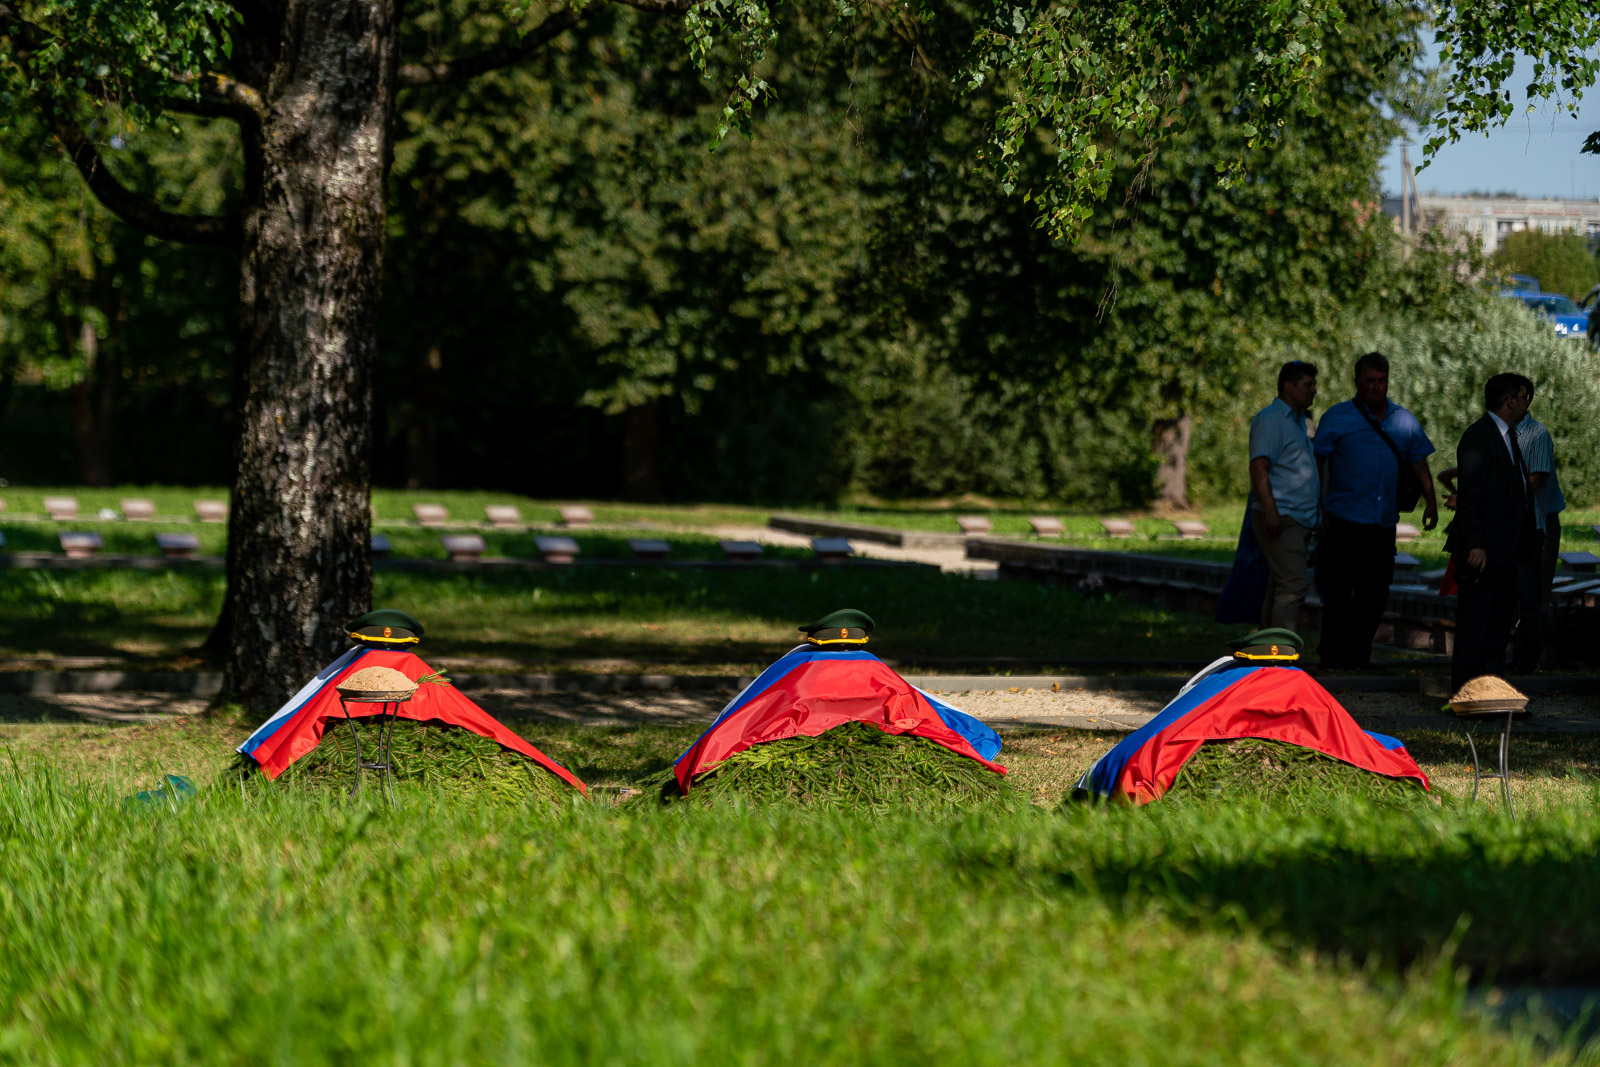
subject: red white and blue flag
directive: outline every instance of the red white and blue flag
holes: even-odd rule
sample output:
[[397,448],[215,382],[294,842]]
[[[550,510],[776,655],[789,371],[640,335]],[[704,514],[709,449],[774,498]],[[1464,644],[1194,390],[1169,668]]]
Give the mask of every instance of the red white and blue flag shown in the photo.
[[710,727],[678,760],[674,769],[681,792],[687,794],[695,776],[709,770],[725,759],[760,743],[799,736],[814,737],[846,723],[863,721],[888,733],[920,737],[972,759],[996,773],[1005,774],[1007,769],[992,761],[1002,748],[999,736],[983,723],[910,684],[875,656],[864,651],[826,652],[808,645],[797,647],[771,665],[730,701]]
[[[327,729],[338,726],[347,713],[353,718],[380,714],[383,705],[354,703],[342,707],[336,686],[356,670],[374,666],[391,667],[415,682],[436,673],[413,652],[355,647],[320,672],[236,749],[255,760],[268,779],[275,779],[294,762],[316,747]],[[436,720],[476,733],[530,759],[587,795],[586,786],[574,775],[498,721],[447,682],[422,682],[410,701],[396,704],[399,717],[423,722]]]
[[1119,743],[1092,766],[1078,783],[1078,788],[1098,798],[1121,798],[1140,805],[1161,798],[1186,762],[1208,741],[1254,738],[1274,740],[1309,748],[1378,775],[1414,779],[1427,790],[1426,776],[1398,739],[1362,730],[1344,708],[1312,677],[1296,667],[1222,664],[1192,682],[1148,724]]

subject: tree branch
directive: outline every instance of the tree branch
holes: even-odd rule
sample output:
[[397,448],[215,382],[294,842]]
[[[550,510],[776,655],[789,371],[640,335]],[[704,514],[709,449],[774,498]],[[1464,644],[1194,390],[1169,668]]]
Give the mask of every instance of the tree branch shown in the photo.
[[147,198],[127,188],[108,169],[97,148],[80,127],[58,109],[47,116],[59,141],[97,199],[126,222],[161,239],[189,243],[228,246],[237,246],[241,238],[241,222],[238,216],[185,215],[166,211]]
[[470,79],[486,72],[514,65],[526,59],[556,37],[598,13],[607,5],[601,0],[594,0],[579,10],[563,9],[548,16],[535,28],[514,44],[492,48],[476,54],[439,62],[401,64],[397,75],[399,86],[408,87],[452,83]]
[[[179,79],[182,83],[195,86],[201,93],[199,101],[187,101],[177,97],[170,101],[174,110],[185,110],[199,114],[225,114],[235,117],[265,118],[266,106],[258,89],[225,75],[212,72],[205,72],[197,75],[189,75]],[[200,111],[195,108],[206,108],[210,110]]]
[[28,60],[39,46],[51,40],[51,35],[40,27],[21,18],[10,6],[0,1],[0,36],[12,41],[12,58],[35,86],[34,96],[38,109],[98,200],[123,220],[162,239],[198,244],[235,245],[240,241],[241,227],[239,217],[193,216],[169,212],[123,185],[107,168],[94,143],[72,117],[72,111],[53,93],[47,80],[39,78]]
[[705,0],[615,0],[615,2],[649,13],[661,15],[681,15],[700,5]]

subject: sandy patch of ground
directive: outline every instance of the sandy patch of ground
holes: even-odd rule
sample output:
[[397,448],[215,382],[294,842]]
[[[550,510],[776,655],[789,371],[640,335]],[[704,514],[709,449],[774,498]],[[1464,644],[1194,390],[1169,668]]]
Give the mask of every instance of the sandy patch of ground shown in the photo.
[[[472,690],[471,697],[491,714],[503,720],[582,725],[709,723],[736,692],[731,686],[723,690],[677,690],[600,693],[537,693],[520,690]],[[1174,695],[1166,691],[1132,692],[1023,690],[1013,694],[1005,689],[951,692],[930,689],[952,705],[998,728],[1066,728],[1094,731],[1139,729]],[[0,722],[76,721],[81,722],[136,722],[159,715],[190,715],[205,709],[206,700],[166,694],[118,692],[101,694],[0,695]],[[1453,716],[1441,714],[1438,700],[1413,694],[1344,693],[1338,699],[1363,727],[1380,731],[1450,728],[1456,724]],[[1537,696],[1530,704],[1532,718],[1516,722],[1514,732],[1600,733],[1600,699],[1586,696]]]

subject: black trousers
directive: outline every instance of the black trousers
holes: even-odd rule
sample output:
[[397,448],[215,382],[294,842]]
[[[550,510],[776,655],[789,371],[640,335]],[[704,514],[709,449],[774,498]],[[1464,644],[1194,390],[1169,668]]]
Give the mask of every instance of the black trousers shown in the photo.
[[1320,538],[1315,572],[1317,589],[1324,605],[1319,652],[1322,665],[1337,669],[1360,668],[1370,663],[1372,641],[1386,608],[1396,552],[1395,527],[1354,523],[1329,515]]
[[1456,690],[1473,678],[1487,674],[1504,676],[1506,672],[1506,651],[1516,610],[1520,580],[1519,566],[1515,564],[1488,567],[1482,574],[1467,567],[1465,557],[1455,559],[1459,587],[1452,667],[1452,690]]
[[[1539,550],[1535,558],[1518,564],[1517,620],[1513,639],[1513,671],[1520,674],[1532,674],[1538,670],[1542,645],[1542,628],[1543,612],[1550,586],[1549,580],[1545,579],[1545,542],[1552,538],[1550,531],[1537,534]],[[1559,539],[1559,526],[1553,536]]]

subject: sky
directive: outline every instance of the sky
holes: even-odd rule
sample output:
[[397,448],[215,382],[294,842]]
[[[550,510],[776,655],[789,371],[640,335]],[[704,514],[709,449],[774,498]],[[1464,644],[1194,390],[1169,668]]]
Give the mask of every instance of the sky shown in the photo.
[[[1417,186],[1422,193],[1462,194],[1471,191],[1489,192],[1510,191],[1523,197],[1600,198],[1600,156],[1579,153],[1586,136],[1600,128],[1600,85],[1584,96],[1578,116],[1557,112],[1551,103],[1536,104],[1531,114],[1524,108],[1505,125],[1485,135],[1466,135],[1461,141],[1441,149],[1427,168],[1417,174]],[[1380,175],[1386,195],[1399,195],[1401,181],[1401,149],[1398,140],[1384,158]],[[1520,61],[1511,85],[1526,84],[1529,64]],[[1414,137],[1410,152],[1413,168],[1421,162],[1421,139]]]

